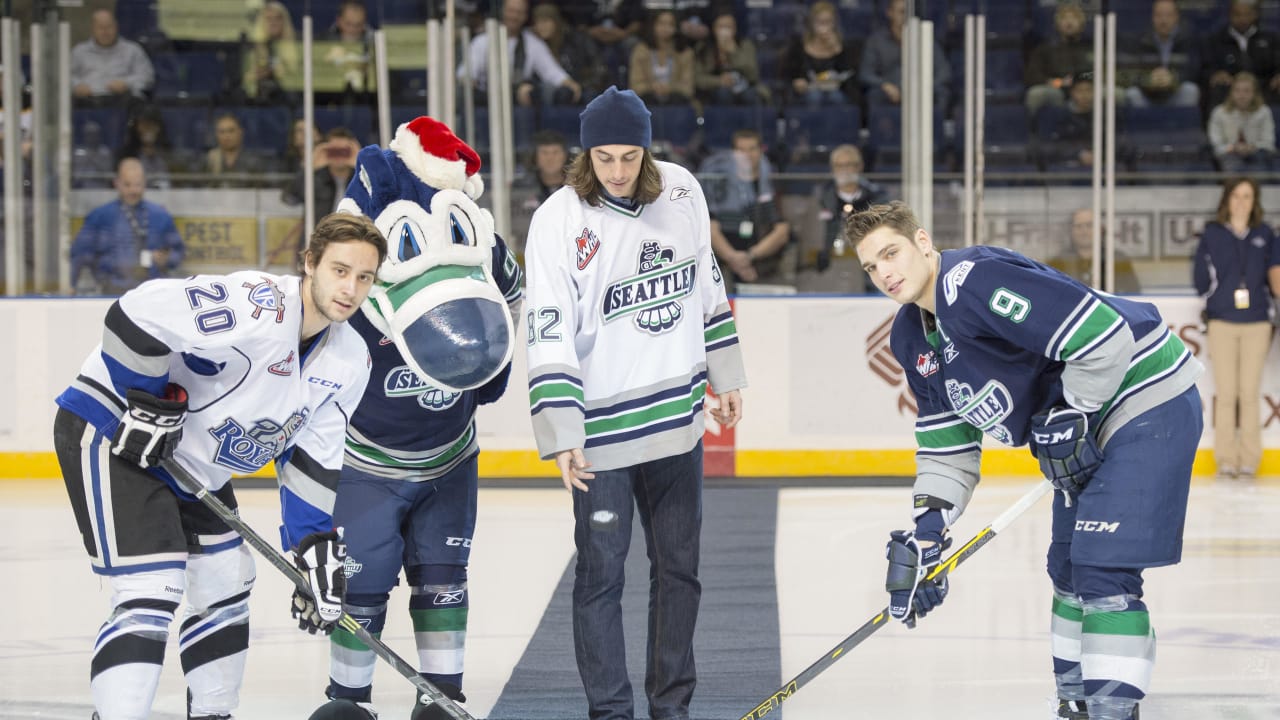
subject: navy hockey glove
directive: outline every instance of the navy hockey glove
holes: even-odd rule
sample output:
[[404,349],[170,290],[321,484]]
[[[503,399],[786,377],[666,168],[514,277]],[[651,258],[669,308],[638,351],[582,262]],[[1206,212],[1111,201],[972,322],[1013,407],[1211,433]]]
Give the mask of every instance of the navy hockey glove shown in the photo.
[[302,538],[294,552],[295,563],[307,578],[310,586],[310,593],[295,588],[292,600],[292,616],[298,620],[299,628],[314,635],[317,631],[328,635],[343,615],[343,604],[346,588],[346,580],[344,563],[347,555],[340,528],[322,533],[312,533]]
[[920,517],[915,532],[893,531],[886,547],[887,564],[886,589],[890,595],[889,613],[893,619],[901,621],[909,628],[914,628],[917,620],[942,603],[948,593],[949,585],[946,576],[931,580],[926,578],[940,562],[942,554],[951,544],[951,538],[944,538],[941,511],[933,510]]
[[182,427],[187,409],[187,393],[181,386],[171,383],[166,387],[165,398],[160,398],[138,389],[128,389],[126,396],[128,407],[121,419],[111,444],[111,453],[145,468],[156,466],[171,456],[182,435]]
[[1087,416],[1082,411],[1068,407],[1056,407],[1033,416],[1030,443],[1034,456],[1038,459],[1043,474],[1056,488],[1074,496],[1082,490],[1102,462],[1102,454],[1090,430]]

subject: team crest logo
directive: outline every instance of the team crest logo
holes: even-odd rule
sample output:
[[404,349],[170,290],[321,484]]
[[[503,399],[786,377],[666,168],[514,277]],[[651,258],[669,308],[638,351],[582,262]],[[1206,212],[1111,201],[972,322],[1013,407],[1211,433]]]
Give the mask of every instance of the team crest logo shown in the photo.
[[361,572],[363,568],[363,564],[357,561],[349,555],[343,561],[344,574],[348,579]]
[[263,278],[262,282],[256,284],[247,282],[243,283],[243,287],[249,289],[248,298],[255,308],[251,314],[251,318],[258,319],[264,311],[276,313],[275,323],[282,323],[285,315],[284,294],[271,280]]
[[216,464],[229,468],[234,472],[253,473],[271,461],[288,447],[293,437],[306,424],[309,414],[305,408],[293,414],[282,424],[268,418],[259,419],[247,430],[233,418],[227,418],[219,425],[209,429],[209,433],[219,441],[214,460]]
[[425,382],[406,364],[390,370],[384,381],[384,395],[390,398],[416,396],[419,405],[425,409],[435,411],[444,410],[454,405],[460,397],[462,393],[447,391],[433,386]]
[[579,270],[584,270],[593,258],[600,246],[600,240],[590,228],[585,227],[576,240],[577,266]]
[[925,354],[918,355],[916,366],[917,372],[923,377],[927,377],[936,373],[939,369],[939,364],[935,353],[931,351]]
[[994,380],[988,381],[976,394],[970,385],[956,380],[946,380],[946,391],[953,408],[958,415],[969,424],[981,430],[1003,444],[1012,445],[1012,434],[1000,423],[1013,412],[1013,403],[1010,393],[1002,383]]
[[606,322],[631,314],[638,328],[654,334],[665,332],[675,326],[684,313],[679,300],[693,293],[696,276],[696,260],[692,258],[676,262],[674,248],[660,246],[657,241],[643,241],[638,260],[638,274],[613,283],[606,288],[601,314]]
[[273,374],[281,376],[288,376],[292,374],[293,370],[293,364],[295,357],[295,352],[291,350],[289,354],[284,360],[274,363],[268,367],[268,371]]

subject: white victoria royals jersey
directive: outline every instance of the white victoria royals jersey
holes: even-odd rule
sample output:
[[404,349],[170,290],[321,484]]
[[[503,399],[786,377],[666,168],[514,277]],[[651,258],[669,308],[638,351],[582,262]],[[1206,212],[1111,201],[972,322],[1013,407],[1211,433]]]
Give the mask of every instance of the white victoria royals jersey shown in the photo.
[[168,381],[179,384],[189,392],[189,409],[175,458],[209,489],[219,489],[235,474],[250,474],[278,459],[288,545],[312,530],[327,530],[342,458],[347,419],[361,398],[369,378],[369,354],[363,339],[345,323],[332,323],[301,355],[299,345],[303,308],[299,278],[251,271],[147,282],[122,296],[107,312],[103,342],[87,357],[75,382],[56,399],[60,406],[82,417],[110,439],[127,407],[125,395],[133,387],[161,396]]
[[526,319],[531,412],[540,455],[545,458],[563,450],[582,448],[595,469],[613,469],[690,451],[703,434],[702,405],[708,382],[717,393],[745,387],[746,381],[734,321],[710,244],[709,217],[702,189],[692,174],[676,165],[658,161],[664,188],[657,200],[632,210],[607,202],[595,208],[582,201],[571,187],[559,189],[535,212],[526,245]]

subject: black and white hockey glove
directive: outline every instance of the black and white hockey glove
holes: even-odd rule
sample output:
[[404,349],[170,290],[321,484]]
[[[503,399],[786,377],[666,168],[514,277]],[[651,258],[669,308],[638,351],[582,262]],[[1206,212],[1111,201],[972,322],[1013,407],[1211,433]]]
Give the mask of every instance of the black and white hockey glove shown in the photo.
[[187,394],[185,389],[178,385],[171,383],[166,387],[165,398],[160,398],[138,389],[128,389],[126,396],[128,407],[121,419],[111,444],[111,453],[144,468],[156,466],[171,456],[182,435],[182,427],[187,409]]
[[1035,415],[1032,419],[1030,444],[1033,454],[1038,460],[1043,474],[1057,488],[1075,497],[1082,490],[1100,465],[1103,457],[1090,429],[1087,415],[1078,409],[1067,407],[1056,407]]
[[892,618],[901,621],[909,628],[914,628],[917,620],[942,603],[948,593],[949,585],[946,576],[932,580],[927,577],[941,561],[942,554],[951,544],[951,539],[945,536],[941,511],[931,510],[918,519],[915,532],[893,531],[885,550],[888,562],[886,589],[890,595],[889,611]]
[[322,533],[312,533],[302,538],[294,552],[295,564],[307,578],[310,586],[310,593],[295,588],[292,599],[292,616],[298,620],[299,628],[313,634],[318,631],[324,634],[329,634],[342,616],[346,584],[344,563],[347,553],[340,528]]

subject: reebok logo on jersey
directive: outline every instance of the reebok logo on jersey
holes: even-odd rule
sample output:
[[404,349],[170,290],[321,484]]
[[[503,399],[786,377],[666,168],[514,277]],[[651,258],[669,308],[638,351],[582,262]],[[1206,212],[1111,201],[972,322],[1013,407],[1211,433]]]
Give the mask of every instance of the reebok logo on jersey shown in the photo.
[[937,372],[939,368],[939,364],[935,353],[932,351],[926,354],[920,354],[917,359],[916,366],[917,372],[923,377],[927,377]]
[[696,261],[692,258],[677,262],[673,248],[661,246],[657,241],[643,241],[638,260],[638,274],[610,284],[606,289],[602,306],[602,315],[605,322],[633,314],[636,327],[654,334],[665,332],[675,326],[683,315],[683,309],[678,300],[693,293],[696,275]]
[[969,261],[959,263],[946,273],[944,277],[944,295],[948,305],[952,305],[958,297],[958,290],[967,278],[967,276],[974,266],[974,262]]
[[437,593],[432,602],[433,605],[455,605],[461,603],[465,597],[465,590],[457,590],[455,591],[448,591]]
[[256,284],[246,282],[241,285],[249,290],[248,299],[255,308],[251,314],[251,318],[258,319],[264,311],[276,313],[275,322],[278,324],[283,322],[286,309],[284,303],[284,293],[271,280],[263,278],[262,282]]
[[455,404],[460,397],[461,393],[442,390],[427,383],[411,370],[407,364],[390,370],[384,380],[384,394],[388,398],[417,396],[419,405],[425,409],[436,411],[447,409]]
[[669,200],[674,201],[690,197],[691,192],[688,188],[677,186],[672,189]]
[[292,374],[293,370],[293,363],[295,356],[295,352],[291,350],[289,354],[284,360],[274,363],[268,367],[268,371],[273,374],[281,376],[288,376]]
[[577,266],[579,270],[584,270],[593,258],[600,246],[600,240],[593,231],[589,228],[584,227],[582,232],[575,241],[576,246]]

